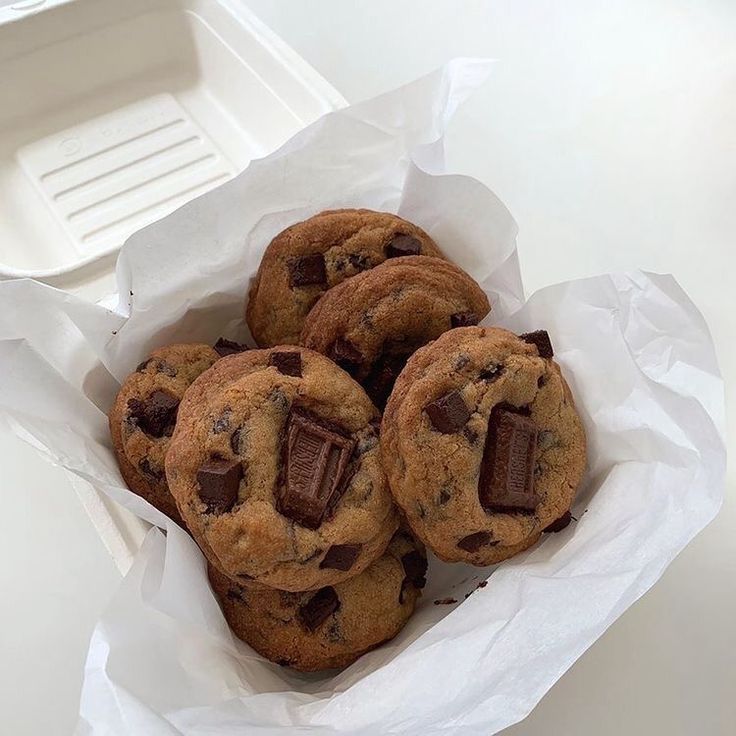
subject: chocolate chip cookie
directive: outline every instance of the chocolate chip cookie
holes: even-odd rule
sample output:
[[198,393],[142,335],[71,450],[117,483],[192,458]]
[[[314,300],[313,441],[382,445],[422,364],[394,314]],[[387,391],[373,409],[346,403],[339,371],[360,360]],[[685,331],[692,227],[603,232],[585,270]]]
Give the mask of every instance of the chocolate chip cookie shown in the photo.
[[453,327],[476,324],[490,311],[490,305],[486,296],[473,279],[458,267],[446,261],[424,256],[392,259],[333,288],[324,295],[306,318],[301,337],[302,344],[329,356],[362,384],[376,405],[383,408],[396,379],[407,359],[415,350]]
[[221,338],[214,347],[202,344],[174,344],[157,349],[126,378],[109,413],[109,424],[114,448],[121,472],[129,488],[176,521],[181,522],[174,500],[169,492],[165,476],[164,459],[176,421],[179,404],[186,390],[196,377],[216,362],[223,355],[244,348]]
[[250,290],[246,312],[246,319],[255,340],[261,347],[298,343],[304,319],[318,298],[328,289],[356,274],[371,268],[391,258],[424,254],[442,258],[442,253],[432,239],[419,227],[393,214],[363,209],[343,209],[323,212],[284,230],[268,246]]
[[272,590],[254,590],[237,584],[209,566],[210,582],[221,604],[224,615],[234,633],[261,654],[274,662],[303,671],[314,671],[347,666],[363,654],[395,636],[410,618],[425,581],[427,563],[424,551],[409,535],[400,532],[394,536],[385,553],[360,574],[346,581],[314,591],[297,593]]
[[414,354],[397,380],[383,418],[381,437],[382,455],[392,492],[416,535],[443,560],[488,565],[505,559],[533,545],[544,531],[557,531],[570,519],[569,510],[586,464],[586,437],[570,391],[555,361],[547,332],[540,331],[520,336],[499,328],[468,327],[451,330]]
[[200,377],[187,394],[166,459],[168,485],[191,532],[213,565],[227,576],[244,584],[259,584],[291,591],[310,590],[337,583],[361,572],[383,552],[397,526],[397,514],[386,483],[378,445],[379,414],[361,387],[327,358],[304,348],[284,346],[226,358]]

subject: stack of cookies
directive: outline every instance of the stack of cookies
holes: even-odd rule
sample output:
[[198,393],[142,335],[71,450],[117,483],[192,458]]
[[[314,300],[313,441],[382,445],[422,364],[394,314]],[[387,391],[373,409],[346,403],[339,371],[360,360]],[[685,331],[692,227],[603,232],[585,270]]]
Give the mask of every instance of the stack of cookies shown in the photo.
[[187,528],[207,558],[211,583],[233,632],[266,657],[304,672],[344,666],[398,633],[411,615],[427,577],[426,547],[445,561],[489,566],[532,546],[545,531],[560,531],[570,520],[570,507],[585,466],[585,435],[545,331],[517,336],[503,329],[475,326],[491,311],[487,297],[469,275],[445,259],[438,245],[420,228],[392,214],[361,210],[323,212],[282,232],[269,244],[247,298],[246,319],[258,349],[219,339],[215,345],[181,344],[156,349],[125,381],[110,412],[111,433],[121,471],[130,488]]

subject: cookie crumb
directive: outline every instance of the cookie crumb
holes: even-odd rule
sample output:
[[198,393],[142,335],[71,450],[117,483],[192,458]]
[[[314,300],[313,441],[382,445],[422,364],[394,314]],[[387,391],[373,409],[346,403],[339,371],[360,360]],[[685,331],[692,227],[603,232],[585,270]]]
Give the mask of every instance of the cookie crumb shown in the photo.
[[434,600],[434,605],[449,605],[457,603],[457,599],[450,597],[446,598],[443,598]]

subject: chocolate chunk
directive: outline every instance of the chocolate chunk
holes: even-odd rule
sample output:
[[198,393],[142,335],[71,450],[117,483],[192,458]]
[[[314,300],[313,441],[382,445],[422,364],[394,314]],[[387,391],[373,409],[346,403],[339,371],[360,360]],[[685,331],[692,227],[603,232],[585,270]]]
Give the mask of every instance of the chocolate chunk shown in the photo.
[[339,609],[340,602],[334,587],[328,586],[320,589],[305,603],[300,606],[297,615],[300,621],[308,631],[315,631],[328,617]]
[[420,241],[410,235],[398,234],[393,237],[385,246],[385,251],[387,258],[419,255],[421,252],[421,245]]
[[554,353],[548,333],[544,330],[539,330],[528,333],[520,334],[521,339],[528,343],[536,346],[540,357],[548,359],[552,358]]
[[556,533],[563,530],[571,523],[572,519],[571,513],[568,509],[566,513],[543,529],[543,533]]
[[363,356],[353,343],[344,338],[337,338],[330,348],[328,355],[334,362],[349,373],[351,373],[359,368],[363,360]]
[[498,379],[502,374],[504,369],[503,365],[499,364],[491,364],[485,368],[480,371],[479,376],[480,379],[488,382],[492,382]]
[[362,544],[343,544],[341,545],[332,545],[328,550],[323,559],[318,566],[321,568],[334,569],[342,571],[346,571],[351,568],[360,553]]
[[479,318],[474,312],[460,312],[451,315],[450,319],[451,327],[453,328],[478,325]]
[[424,407],[434,428],[440,432],[446,434],[455,433],[465,425],[471,415],[459,391],[454,390]]
[[156,468],[152,466],[148,458],[144,457],[139,461],[139,469],[142,473],[155,481],[160,482],[165,479],[164,471],[159,468]]
[[241,434],[242,428],[238,427],[232,432],[230,439],[230,446],[234,454],[240,454],[241,450]]
[[213,346],[213,349],[222,357],[246,351],[248,349],[246,345],[242,344],[220,337]]
[[179,400],[163,390],[155,390],[143,401],[134,398],[128,400],[128,407],[131,417],[135,420],[138,427],[147,434],[153,437],[158,438],[172,435],[179,404]]
[[320,253],[301,256],[291,259],[288,265],[289,271],[289,283],[291,287],[295,287],[311,285],[326,285],[327,282],[324,256]]
[[278,510],[285,516],[308,528],[315,529],[319,526],[328,507],[335,502],[332,496],[344,489],[341,482],[354,447],[354,441],[334,431],[331,426],[313,416],[298,410],[292,410],[287,421],[286,477],[281,489],[278,501]]
[[136,372],[143,372],[148,365],[150,364],[153,359],[152,358],[148,358],[139,364],[136,368]]
[[496,406],[491,414],[482,463],[478,490],[481,504],[486,511],[499,512],[533,512],[540,503],[540,498],[534,493],[534,473],[537,431],[536,426],[529,418]]
[[488,532],[480,531],[479,532],[473,533],[464,537],[457,542],[457,547],[465,551],[472,553],[478,551],[481,547],[488,546],[494,546],[499,543],[492,539],[492,535]]
[[296,377],[302,377],[302,361],[301,354],[297,351],[275,351],[270,354],[269,359],[269,365],[275,367],[281,374]]
[[418,589],[422,589],[426,584],[426,576],[428,564],[426,557],[417,550],[414,550],[405,554],[401,557],[401,561],[405,574],[405,580]]
[[202,465],[197,472],[197,479],[199,487],[199,497],[206,504],[208,513],[223,513],[231,510],[238,498],[239,483],[243,476],[242,464],[238,460],[215,459]]
[[402,371],[408,357],[404,355],[382,355],[373,365],[362,383],[367,393],[375,405],[380,409],[384,408],[393,389],[394,384],[398,376]]

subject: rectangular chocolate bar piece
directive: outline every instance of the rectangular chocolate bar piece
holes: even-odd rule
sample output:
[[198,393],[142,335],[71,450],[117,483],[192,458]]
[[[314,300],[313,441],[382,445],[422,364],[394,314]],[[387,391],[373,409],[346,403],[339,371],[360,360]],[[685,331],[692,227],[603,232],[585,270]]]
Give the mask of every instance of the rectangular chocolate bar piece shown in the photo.
[[281,514],[308,528],[316,529],[320,524],[334,494],[341,490],[341,481],[353,451],[354,441],[321,424],[317,418],[297,410],[292,411],[287,422],[286,472],[285,481],[281,489],[278,507]]
[[523,512],[529,513],[535,510],[540,501],[534,490],[534,473],[537,431],[534,422],[527,417],[504,409],[494,409],[491,415],[479,480],[479,500],[486,511],[506,513]]

